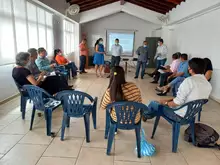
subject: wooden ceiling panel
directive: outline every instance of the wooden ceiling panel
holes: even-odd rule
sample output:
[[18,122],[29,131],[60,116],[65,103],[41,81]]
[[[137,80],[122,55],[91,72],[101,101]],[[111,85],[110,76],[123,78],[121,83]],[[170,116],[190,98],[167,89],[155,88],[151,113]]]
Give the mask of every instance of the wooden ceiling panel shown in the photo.
[[106,5],[112,3],[119,1],[121,1],[121,5],[123,5],[124,2],[129,2],[134,4],[159,13],[164,14],[165,14],[174,8],[182,2],[186,1],[184,0],[123,0],[123,4],[121,0],[67,0],[65,1],[71,5],[74,4],[78,4],[80,7],[80,12],[86,11],[89,10]]

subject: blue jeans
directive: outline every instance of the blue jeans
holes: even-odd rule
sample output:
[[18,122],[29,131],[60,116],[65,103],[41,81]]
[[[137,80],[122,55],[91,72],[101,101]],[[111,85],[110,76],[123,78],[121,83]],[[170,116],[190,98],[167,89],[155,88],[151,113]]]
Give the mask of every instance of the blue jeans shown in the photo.
[[72,62],[70,63],[65,66],[66,68],[71,70],[72,74],[72,77],[75,77],[77,74],[77,69],[78,69],[75,64],[76,63]]
[[168,59],[165,59],[161,60],[157,60],[156,63],[156,69],[158,70],[162,64],[162,66],[164,66],[167,60]]
[[135,77],[138,77],[139,75],[140,69],[141,67],[141,78],[145,77],[144,76],[146,66],[146,62],[144,62],[138,61],[137,64]]
[[174,97],[176,97],[179,87],[184,80],[186,78],[179,78],[177,83],[175,84],[174,85],[172,90],[173,96]]
[[85,72],[86,58],[86,56],[82,55],[80,57],[80,72]]
[[182,83],[184,81],[185,77],[176,77],[175,79],[170,82],[170,84],[173,88],[174,86],[175,85],[180,82]]

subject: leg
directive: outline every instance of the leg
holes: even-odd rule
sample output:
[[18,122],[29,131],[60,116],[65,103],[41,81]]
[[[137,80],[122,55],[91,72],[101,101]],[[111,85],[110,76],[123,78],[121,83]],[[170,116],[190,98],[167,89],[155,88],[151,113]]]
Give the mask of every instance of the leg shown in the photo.
[[89,143],[90,141],[90,114],[88,113],[84,115],[85,130],[86,134],[86,142]]
[[113,141],[114,139],[115,132],[116,126],[116,124],[111,124],[110,129],[109,135],[108,138],[107,151],[107,155],[110,155],[111,150]]
[[141,65],[141,62],[139,61],[138,60],[137,64],[135,76],[135,78],[138,78]]
[[115,65],[118,66],[119,66],[121,58],[122,57],[118,56],[116,58]]
[[111,61],[111,68],[115,67],[115,61],[116,63],[115,59],[116,60],[115,56],[112,56]]
[[160,74],[160,85],[159,86],[161,87],[166,85],[166,81],[168,77],[173,73],[169,72],[166,72],[168,73],[164,73]]
[[70,124],[70,117],[68,115],[66,118],[66,127],[69,128]]
[[135,128],[136,138],[137,150],[138,158],[141,158],[141,141],[140,132],[141,126],[139,126]]
[[101,66],[99,68],[101,77],[102,77],[103,65],[99,65]]
[[81,54],[80,59],[80,73],[84,72],[83,71],[83,56]]
[[163,59],[162,61],[161,59],[161,64],[159,64],[164,66],[167,60],[168,59]]
[[96,76],[99,77],[98,73],[97,72],[99,68],[99,66],[97,65],[95,65]]
[[75,66],[76,65],[72,62],[68,64],[69,68],[70,68],[72,73],[72,77],[75,77],[77,73]]
[[142,66],[141,77],[143,79],[145,73],[146,63],[144,62],[142,62]]
[[35,114],[36,109],[34,105],[33,108],[32,112],[31,121],[30,130],[32,130],[34,120]]

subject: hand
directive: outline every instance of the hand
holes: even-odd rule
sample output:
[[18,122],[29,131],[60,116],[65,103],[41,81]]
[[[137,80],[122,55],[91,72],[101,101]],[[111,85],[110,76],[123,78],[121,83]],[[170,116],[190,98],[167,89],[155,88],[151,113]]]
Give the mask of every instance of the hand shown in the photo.
[[38,78],[39,80],[43,80],[44,78],[44,74],[41,73]]
[[168,100],[160,100],[159,103],[163,105],[165,105],[167,101]]
[[53,68],[57,65],[54,63],[55,64],[51,64],[50,67]]
[[169,81],[172,77],[173,76],[170,76],[166,79]]

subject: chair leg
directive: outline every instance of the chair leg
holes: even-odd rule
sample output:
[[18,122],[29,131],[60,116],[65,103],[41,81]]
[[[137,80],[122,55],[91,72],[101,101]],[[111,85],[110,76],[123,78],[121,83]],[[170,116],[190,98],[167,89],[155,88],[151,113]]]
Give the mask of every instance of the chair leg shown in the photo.
[[140,132],[140,128],[141,130],[140,126],[139,126],[135,128],[136,137],[137,149],[138,158],[141,158],[141,145]]
[[153,139],[158,125],[160,118],[159,114],[156,118],[154,125],[153,131],[152,134],[151,139]]
[[109,138],[108,137],[110,125],[110,115],[106,110],[106,119],[105,132],[105,139]]
[[67,116],[66,121],[66,127],[69,128],[70,124],[70,117]]
[[20,110],[22,113],[22,118],[24,121],[25,117],[26,109],[27,98],[22,96],[21,97],[21,105],[20,103],[21,109]]
[[89,143],[90,141],[90,113],[89,115],[88,113],[84,115],[85,131],[86,133],[86,142]]
[[201,110],[198,114],[198,122],[200,122],[201,118]]
[[47,136],[51,136],[51,132],[52,118],[52,110],[50,109],[46,109],[46,122],[47,132]]
[[175,139],[172,139],[174,147],[173,145],[172,150],[172,152],[176,153],[177,151],[178,146],[178,142],[180,130],[180,124],[176,123],[175,124],[174,138]]
[[195,121],[194,121],[190,123],[191,131],[191,132],[192,138],[191,136],[192,140],[193,145],[196,145],[195,140]]
[[92,110],[92,114],[93,122],[94,129],[98,128],[96,126],[96,103]]
[[108,138],[107,151],[107,155],[110,155],[113,141],[114,139],[115,134],[116,124],[111,124],[110,129],[109,135]]
[[31,131],[33,126],[35,115],[35,113],[36,109],[34,105],[33,107],[31,119],[30,129]]
[[65,114],[64,113],[62,122],[61,135],[61,141],[65,140],[64,139],[65,130],[67,118],[67,115]]

